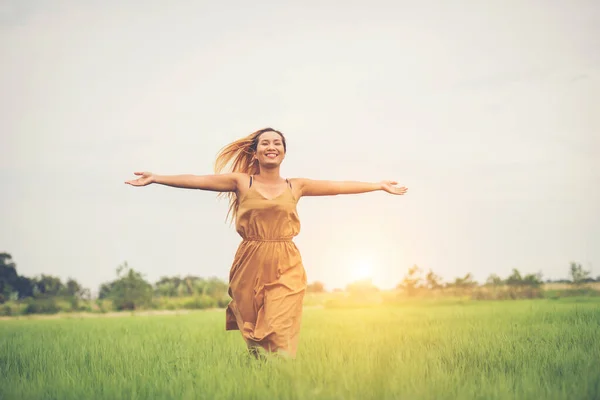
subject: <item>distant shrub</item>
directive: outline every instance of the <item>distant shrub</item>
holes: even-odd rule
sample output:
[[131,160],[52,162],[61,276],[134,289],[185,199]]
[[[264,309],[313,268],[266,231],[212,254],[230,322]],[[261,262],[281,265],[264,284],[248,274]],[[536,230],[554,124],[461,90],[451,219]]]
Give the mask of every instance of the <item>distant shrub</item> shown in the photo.
[[13,309],[10,304],[5,304],[0,307],[0,316],[12,316],[14,312]]
[[113,305],[111,300],[107,299],[96,299],[95,303],[92,307],[91,305],[93,311],[96,312],[102,313],[106,313],[113,310]]
[[26,305],[23,311],[24,314],[55,314],[61,311],[61,310],[54,298],[44,298],[34,299],[30,298],[25,301]]
[[149,307],[152,302],[153,289],[151,284],[145,280],[140,272],[133,270],[126,262],[117,268],[117,275],[118,279],[101,285],[99,296],[100,300],[106,298],[112,300],[113,307],[117,310],[132,310],[141,309]]
[[559,290],[553,290],[548,293],[549,297],[555,298],[566,297],[596,297],[600,296],[600,291],[592,287],[580,286],[581,287],[576,287]]
[[230,296],[226,294],[217,299],[217,307],[222,308],[223,308],[227,307],[231,300]]
[[501,286],[486,286],[475,288],[471,294],[471,298],[475,300],[508,300],[527,299],[544,298],[544,291],[542,288],[534,286],[519,286],[503,285]]
[[217,306],[217,302],[214,298],[204,295],[198,295],[200,296],[195,296],[185,301],[183,305],[185,309],[203,309],[212,308]]

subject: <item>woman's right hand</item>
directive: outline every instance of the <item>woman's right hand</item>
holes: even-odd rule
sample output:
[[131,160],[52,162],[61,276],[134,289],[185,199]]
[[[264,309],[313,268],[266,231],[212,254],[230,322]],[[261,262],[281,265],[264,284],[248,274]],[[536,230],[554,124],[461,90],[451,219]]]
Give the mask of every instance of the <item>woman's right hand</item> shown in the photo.
[[145,186],[150,184],[154,182],[154,175],[150,172],[134,172],[134,174],[140,176],[140,178],[133,180],[125,181],[125,183],[134,186]]

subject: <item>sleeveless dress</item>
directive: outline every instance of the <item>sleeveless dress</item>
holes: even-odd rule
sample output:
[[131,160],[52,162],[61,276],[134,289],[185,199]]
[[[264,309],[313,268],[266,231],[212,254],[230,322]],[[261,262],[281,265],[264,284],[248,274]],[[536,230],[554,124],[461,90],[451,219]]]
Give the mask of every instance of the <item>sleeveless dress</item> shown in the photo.
[[240,330],[249,348],[261,347],[269,352],[284,352],[293,357],[296,353],[302,314],[302,305],[307,283],[306,274],[299,251],[292,239],[300,232],[300,223],[296,207],[297,201],[292,192],[291,183],[287,180],[286,190],[275,198],[269,199],[258,192],[252,185],[252,175],[249,189],[239,200],[236,222],[236,229],[242,239],[234,258],[229,275],[229,294],[232,299],[228,305],[226,312],[226,330]]

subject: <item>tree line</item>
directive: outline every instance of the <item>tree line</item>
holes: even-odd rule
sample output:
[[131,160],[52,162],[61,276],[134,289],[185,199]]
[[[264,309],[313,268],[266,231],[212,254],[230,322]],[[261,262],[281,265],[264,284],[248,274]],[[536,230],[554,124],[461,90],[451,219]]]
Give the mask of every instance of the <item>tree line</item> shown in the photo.
[[[434,291],[457,296],[469,296],[474,299],[509,299],[545,297],[549,295],[553,296],[585,294],[597,294],[595,290],[582,287],[587,283],[597,282],[591,276],[591,271],[583,269],[582,265],[572,261],[568,267],[569,280],[562,279],[558,281],[547,280],[543,282],[542,272],[523,274],[517,269],[513,269],[511,274],[504,278],[496,274],[492,274],[481,284],[475,281],[471,272],[461,277],[457,277],[452,281],[444,283],[440,277],[434,273],[431,269],[426,273],[417,266],[411,267],[400,284],[396,287],[408,296],[413,296],[421,293]],[[570,286],[558,290],[546,289],[544,283],[565,283]],[[598,282],[600,282],[600,276],[598,276]]]
[[[91,291],[71,277],[64,282],[58,277],[44,274],[31,278],[18,274],[16,264],[9,253],[0,253],[0,315],[10,315],[48,313],[67,311],[101,312],[146,309],[200,309],[226,306],[230,300],[227,282],[217,278],[205,278],[189,275],[184,277],[174,276],[163,276],[153,284],[147,281],[140,272],[134,270],[126,262],[116,268],[116,279],[100,284],[97,298],[92,299]],[[541,273],[523,274],[515,268],[507,278],[502,278],[495,274],[490,275],[484,283],[478,283],[470,273],[446,282],[431,270],[426,271],[415,265],[409,268],[403,279],[396,287],[399,296],[409,297],[438,295],[455,296],[469,296],[474,299],[510,299],[579,294],[600,294],[598,290],[586,287],[585,283],[600,282],[600,275],[595,280],[591,276],[591,271],[585,270],[579,263],[571,262],[568,272],[569,279],[543,282]],[[370,281],[358,281],[346,286],[345,291],[351,293],[361,293],[379,291]],[[322,293],[327,291],[323,283],[317,281],[308,285],[307,292]],[[544,289],[544,283],[567,283],[570,288],[549,290]]]
[[[555,297],[575,295],[600,295],[600,290],[585,286],[589,283],[600,282],[600,275],[595,279],[591,277],[591,271],[585,270],[581,264],[575,262],[571,262],[568,269],[569,279],[549,280],[544,281],[541,273],[522,274],[518,269],[513,269],[511,274],[504,279],[493,273],[482,283],[477,282],[471,272],[444,283],[443,278],[430,269],[426,271],[416,265],[410,267],[401,282],[397,284],[395,289],[400,297],[411,297],[436,295],[455,296],[468,296],[474,299],[509,299],[547,297]],[[369,292],[375,292],[380,290],[369,280],[363,280],[346,285],[345,292],[363,294]],[[308,292],[319,293],[326,292],[325,285],[319,281],[311,283],[308,287]],[[544,288],[552,283],[562,284],[560,288]]]
[[153,284],[147,281],[140,272],[136,271],[125,262],[116,269],[116,279],[100,284],[97,298],[93,299],[90,290],[84,287],[72,277],[63,282],[59,277],[44,274],[31,278],[18,274],[16,264],[9,253],[0,253],[0,315],[12,315],[82,311],[87,312],[101,312],[146,309],[201,309],[215,307],[225,307],[229,301],[227,283],[217,278],[204,278],[190,275],[182,278],[177,276],[171,277],[165,276]]

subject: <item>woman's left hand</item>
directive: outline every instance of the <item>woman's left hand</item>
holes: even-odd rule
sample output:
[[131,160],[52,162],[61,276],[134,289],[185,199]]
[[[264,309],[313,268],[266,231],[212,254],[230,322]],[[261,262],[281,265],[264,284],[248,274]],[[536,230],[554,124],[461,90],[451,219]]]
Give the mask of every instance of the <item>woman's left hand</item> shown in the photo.
[[398,182],[394,181],[382,181],[381,184],[381,189],[391,194],[398,195],[403,195],[407,192],[407,188],[405,187],[397,187]]

